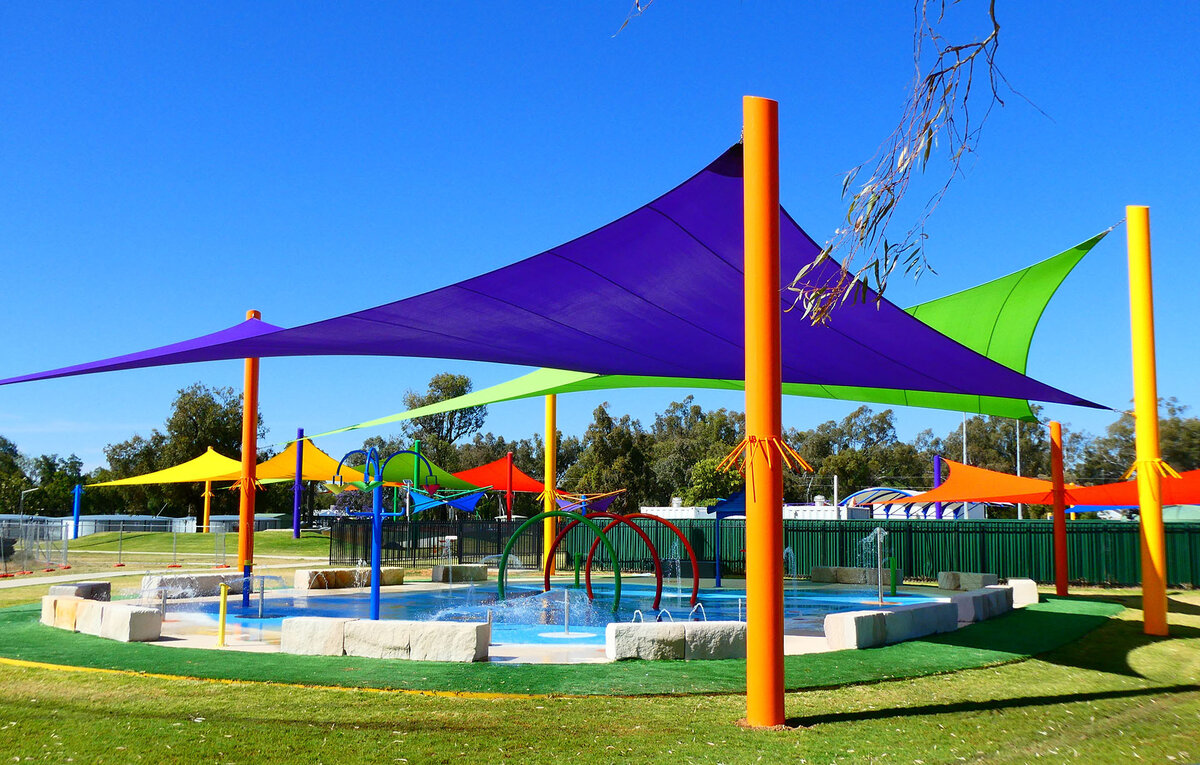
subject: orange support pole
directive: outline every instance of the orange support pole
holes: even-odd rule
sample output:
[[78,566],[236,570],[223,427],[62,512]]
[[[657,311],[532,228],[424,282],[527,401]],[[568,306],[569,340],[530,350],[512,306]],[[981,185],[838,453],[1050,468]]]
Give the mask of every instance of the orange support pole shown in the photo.
[[1068,561],[1067,548],[1063,456],[1061,424],[1052,420],[1049,424],[1050,432],[1053,507],[1053,529],[1056,595],[1063,596],[1068,595]]
[[[256,477],[259,358],[245,358],[244,366],[243,418],[239,515],[238,564],[248,578],[253,568],[253,542],[255,507],[255,485]],[[248,310],[246,316],[247,320],[261,318],[260,311]],[[244,601],[248,602],[248,587],[243,594]]]
[[782,437],[781,410],[781,351],[780,232],[777,101],[749,96],[743,98],[744,212],[745,372],[747,455],[746,545],[747,631],[747,724],[756,728],[784,724],[782,460],[755,452]]
[[1161,498],[1161,458],[1159,432],[1149,215],[1148,206],[1128,206],[1126,210],[1134,384],[1136,465],[1141,537],[1141,559],[1144,623],[1144,634],[1164,636],[1169,635],[1166,584],[1167,562]]
[[[557,448],[556,395],[550,394],[545,397],[544,477],[544,512],[557,511],[556,492],[557,468],[556,464]],[[551,575],[555,573],[555,564],[552,553],[552,545],[557,533],[556,518],[548,517],[543,520],[543,548],[544,556],[543,565],[544,571]]]

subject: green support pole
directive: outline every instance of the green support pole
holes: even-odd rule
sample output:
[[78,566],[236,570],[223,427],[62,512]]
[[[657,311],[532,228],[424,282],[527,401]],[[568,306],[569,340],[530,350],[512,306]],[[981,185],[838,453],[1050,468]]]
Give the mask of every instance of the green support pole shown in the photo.
[[889,557],[890,577],[890,596],[897,596],[897,575],[896,558],[892,556]]
[[416,439],[414,442],[413,453],[414,451],[414,463],[413,488],[420,490],[421,485],[419,481],[421,453],[420,450],[420,440]]
[[574,557],[575,569],[575,577],[574,588],[579,590],[580,586],[581,558],[580,553],[575,553]]

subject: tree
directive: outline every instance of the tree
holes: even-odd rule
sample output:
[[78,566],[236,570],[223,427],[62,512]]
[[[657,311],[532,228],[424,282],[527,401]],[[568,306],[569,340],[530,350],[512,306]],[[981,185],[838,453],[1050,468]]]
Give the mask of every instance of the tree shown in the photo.
[[[692,473],[702,460],[712,459],[718,462],[740,443],[745,433],[745,419],[743,414],[722,409],[706,412],[689,396],[682,401],[671,403],[662,414],[657,415],[650,433],[653,439],[652,466],[657,483],[672,496],[682,496],[697,490],[698,478]],[[704,494],[702,498],[728,496]],[[711,476],[705,476],[703,480],[708,481]]]
[[583,450],[578,459],[566,472],[562,481],[564,488],[578,493],[595,494],[622,489],[627,489],[614,504],[634,512],[642,505],[660,505],[664,503],[664,494],[656,480],[651,465],[650,455],[653,445],[653,437],[644,430],[639,422],[625,415],[615,421],[607,411],[608,403],[603,403],[595,409],[593,422],[589,425],[583,440]]
[[[178,391],[164,425],[165,433],[153,428],[148,438],[137,434],[126,441],[108,445],[104,451],[109,464],[107,470],[97,472],[97,480],[110,480],[138,475],[163,469],[200,456],[209,447],[231,458],[241,458],[242,396],[229,387],[210,388],[197,383]],[[203,504],[203,484],[163,484],[156,485],[120,487],[100,491],[117,493],[123,509],[138,513],[158,514],[166,507],[180,508],[187,514],[199,517]],[[259,491],[255,506],[259,512],[281,511],[290,505],[290,487],[272,486]],[[237,492],[215,491],[212,506],[214,514],[236,513],[238,502]],[[267,432],[261,412],[258,416],[258,442],[265,440]],[[260,460],[270,456],[270,451],[260,449],[256,457]],[[98,498],[87,502],[89,510],[102,500]]]
[[[402,427],[402,434],[409,444],[401,448],[411,448],[412,439],[422,440],[422,451],[432,460],[448,470],[459,469],[453,444],[460,438],[479,431],[486,419],[487,406],[477,406],[412,419],[405,422]],[[403,396],[405,407],[410,410],[460,397],[472,391],[473,385],[469,377],[445,372],[432,377],[424,394],[409,390]],[[384,441],[390,448],[396,440]]]
[[39,456],[33,460],[32,467],[33,479],[39,489],[36,499],[36,508],[58,514],[68,514],[73,506],[73,487],[83,482],[82,462],[76,455],[72,454],[64,460],[56,454]]
[[[927,485],[932,456],[914,445],[900,442],[896,436],[893,410],[889,409],[876,413],[869,407],[861,406],[839,422],[828,421],[809,431],[787,430],[785,437],[815,470],[818,476],[829,477],[838,476],[841,496],[872,486],[910,486]],[[802,477],[787,478],[785,473],[785,498],[811,501],[811,491],[806,489],[804,498],[794,494],[806,483]],[[826,484],[821,486],[822,491],[829,491],[830,487]]]
[[726,498],[745,489],[745,478],[734,469],[718,470],[722,458],[708,457],[696,463],[689,472],[689,484],[682,494],[683,503],[688,506],[700,506],[712,504],[717,500]]
[[[1135,432],[1135,421],[1132,413],[1126,412],[1108,427],[1104,436],[1095,438],[1084,438],[1073,471],[1078,479],[1089,482],[1108,482],[1118,480],[1136,461]],[[1166,414],[1159,419],[1160,447],[1163,461],[1180,472],[1200,468],[1200,419],[1184,416],[1190,408],[1172,397],[1159,400],[1160,411]]]
[[15,443],[0,435],[0,507],[5,512],[15,513],[20,503],[20,491],[30,488],[32,484],[22,465],[24,460]]

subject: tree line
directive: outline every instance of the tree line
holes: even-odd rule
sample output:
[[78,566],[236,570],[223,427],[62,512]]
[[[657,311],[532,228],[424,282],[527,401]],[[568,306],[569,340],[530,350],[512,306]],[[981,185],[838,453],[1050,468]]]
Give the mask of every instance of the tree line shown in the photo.
[[[706,410],[689,396],[668,405],[647,424],[600,404],[582,436],[558,434],[558,487],[588,495],[624,488],[617,508],[666,505],[677,497],[686,505],[706,504],[741,490],[745,480],[736,472],[718,470],[720,462],[745,436],[744,413],[723,408]],[[25,502],[25,511],[69,512],[73,485],[117,479],[162,469],[201,455],[209,445],[224,455],[240,460],[241,398],[232,388],[209,388],[198,383],[179,391],[163,427],[105,447],[107,465],[85,473],[76,455],[24,457],[13,442],[0,435],[0,508],[16,513],[21,490],[38,488]],[[815,473],[785,473],[785,501],[807,503],[821,495],[833,500],[833,476],[837,476],[840,497],[873,485],[924,489],[933,486],[933,455],[962,459],[962,433],[958,428],[939,437],[927,429],[908,442],[897,437],[894,411],[861,406],[840,420],[830,420],[808,429],[785,427],[784,437],[814,469]],[[421,438],[423,454],[452,473],[490,462],[513,452],[516,465],[539,481],[543,476],[544,444],[541,433],[514,439],[485,430],[486,405],[404,421],[397,434],[368,436],[363,443],[385,454],[410,448],[414,439]],[[1022,476],[1050,476],[1048,432],[1039,414],[1039,422],[1018,424],[1008,418],[973,416],[966,419],[967,456],[969,464],[1015,474],[1019,431]],[[1068,480],[1088,484],[1118,480],[1134,459],[1133,417],[1126,412],[1098,436],[1068,430],[1065,457]],[[112,488],[87,493],[86,512],[199,516],[203,502],[201,485],[167,484]],[[1179,471],[1200,468],[1200,419],[1188,416],[1188,408],[1174,399],[1164,399],[1160,427],[1163,458]],[[410,409],[461,396],[473,390],[469,377],[445,373],[434,376],[424,392],[406,391],[403,402]],[[264,487],[256,501],[260,512],[288,512],[292,504],[291,484]],[[237,513],[236,491],[216,491],[213,514]],[[541,509],[536,497],[518,494],[514,511],[527,516]],[[480,505],[482,517],[491,517],[500,508],[493,498]],[[259,416],[259,440],[264,441],[268,430]],[[273,455],[268,449],[259,451],[260,461]],[[427,511],[435,519],[446,511]]]

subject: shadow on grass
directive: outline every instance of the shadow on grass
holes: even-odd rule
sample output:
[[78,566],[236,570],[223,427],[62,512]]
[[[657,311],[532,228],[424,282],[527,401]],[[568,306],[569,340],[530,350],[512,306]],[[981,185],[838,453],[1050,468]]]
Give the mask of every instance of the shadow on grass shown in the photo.
[[[1051,596],[1035,607],[1018,611],[1007,617],[977,624],[966,629],[929,639],[925,642],[949,644],[966,648],[999,650],[1030,656],[1037,656],[1040,660],[1057,665],[1133,677],[1143,676],[1130,665],[1129,657],[1137,649],[1166,640],[1200,638],[1200,629],[1186,624],[1172,623],[1169,638],[1143,634],[1141,619],[1111,619],[1112,610],[1094,611],[1094,603],[1140,610],[1140,596],[1088,596],[1062,598]],[[1173,602],[1171,610],[1176,613],[1186,613]]]
[[836,723],[857,722],[929,715],[953,714],[1027,708],[1060,704],[1170,694],[1200,692],[1200,686],[1192,683],[1157,687],[1056,695],[1026,696],[1017,698],[889,708],[884,709],[834,713],[788,718],[784,723],[790,727],[811,727]]
[[[1200,605],[1188,602],[1178,597],[1181,593],[1170,593],[1168,599],[1168,613],[1192,616],[1200,616]],[[1174,595],[1177,597],[1170,597]]]

